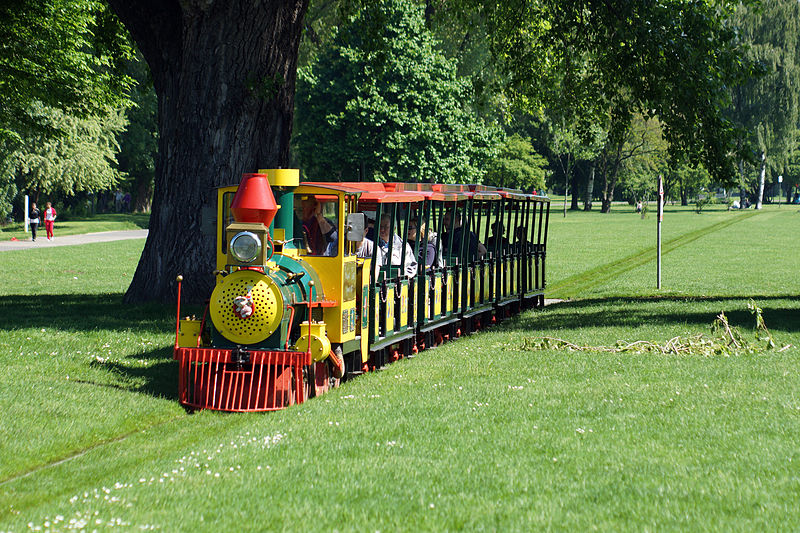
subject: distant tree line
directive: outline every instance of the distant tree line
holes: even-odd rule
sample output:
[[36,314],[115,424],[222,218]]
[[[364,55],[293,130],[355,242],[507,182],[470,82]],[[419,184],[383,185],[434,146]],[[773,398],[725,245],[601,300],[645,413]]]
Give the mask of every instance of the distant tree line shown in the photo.
[[191,230],[179,246],[171,230],[178,224],[195,230],[214,186],[232,183],[245,171],[272,166],[299,166],[307,179],[474,182],[570,195],[569,208],[611,210],[612,201],[654,198],[655,176],[664,175],[668,195],[683,202],[712,187],[738,188],[758,206],[781,174],[783,195],[796,193],[800,176],[797,143],[799,5],[791,0],[679,2],[580,0],[447,0],[302,0],[241,3],[216,0],[200,3],[146,0],[8,0],[0,6],[0,215],[19,214],[23,194],[75,204],[96,201],[100,193],[121,189],[132,193],[134,208],[159,213],[129,294],[131,299],[168,296],[173,273],[155,272],[156,266],[192,273],[213,251]]
[[[795,1],[766,2],[754,7],[742,5],[728,16],[742,34],[742,50],[753,63],[749,78],[731,88],[727,115],[736,126],[736,178],[720,179],[696,158],[671,154],[661,120],[634,112],[630,95],[602,95],[605,106],[590,103],[570,84],[583,85],[594,75],[588,66],[596,50],[574,55],[563,71],[546,73],[556,92],[533,107],[515,100],[513,96],[542,90],[540,84],[518,79],[511,95],[500,65],[520,50],[499,57],[493,53],[498,40],[491,32],[512,31],[497,21],[502,12],[483,17],[448,4],[408,0],[356,3],[312,2],[306,17],[300,63],[292,157],[308,179],[475,182],[571,195],[570,209],[591,209],[598,200],[602,210],[609,211],[612,199],[633,201],[655,197],[655,174],[664,175],[668,194],[685,205],[700,191],[718,185],[733,186],[757,204],[777,174],[783,176],[782,192],[790,198],[797,181],[798,28],[800,9]],[[14,100],[5,92],[0,141],[0,215],[10,213],[22,194],[54,198],[67,203],[101,198],[98,193],[121,188],[132,193],[135,210],[149,210],[153,189],[157,143],[157,101],[147,67],[105,4],[63,1],[6,4],[7,23],[0,25],[6,44],[1,63],[8,69],[15,68],[8,50],[31,45],[30,34],[55,47],[56,32],[71,27],[71,49],[36,57],[45,79],[11,79],[28,97]],[[629,107],[621,118],[614,105]],[[76,88],[64,78],[78,79]],[[553,105],[561,95],[566,101]]]

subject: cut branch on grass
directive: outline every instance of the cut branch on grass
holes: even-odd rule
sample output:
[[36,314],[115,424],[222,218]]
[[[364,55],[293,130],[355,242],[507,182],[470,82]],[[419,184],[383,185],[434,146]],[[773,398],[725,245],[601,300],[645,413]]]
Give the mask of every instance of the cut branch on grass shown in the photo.
[[[663,354],[712,356],[717,355],[729,356],[744,353],[757,353],[771,350],[776,348],[773,338],[766,326],[760,308],[751,300],[748,307],[756,317],[755,343],[748,342],[736,328],[730,325],[724,312],[720,312],[711,326],[712,335],[698,334],[685,337],[677,336],[661,344],[652,341],[640,340],[629,342],[620,340],[613,346],[582,346],[566,340],[554,337],[527,337],[523,339],[522,350],[533,351],[555,349],[564,349],[570,351],[616,353],[659,353]],[[777,351],[782,352],[790,348],[792,344],[787,344]],[[765,340],[765,345],[759,345]]]

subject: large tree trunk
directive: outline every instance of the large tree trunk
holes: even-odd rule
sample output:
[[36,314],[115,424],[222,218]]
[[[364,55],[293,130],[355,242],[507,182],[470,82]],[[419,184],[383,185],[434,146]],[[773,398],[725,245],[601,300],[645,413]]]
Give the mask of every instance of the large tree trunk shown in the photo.
[[609,162],[607,159],[603,170],[603,187],[601,209],[601,213],[609,213],[611,209],[611,204],[613,200],[615,188],[618,176],[618,172],[621,160],[622,140],[616,144],[614,155],[610,165],[610,173],[609,170]]
[[135,212],[147,212],[151,210],[152,195],[153,193],[150,180],[142,179],[137,179],[135,185],[135,192],[132,210]]
[[758,193],[757,200],[755,208],[760,209],[762,208],[765,183],[766,159],[766,154],[763,150],[760,157],[761,161],[759,174],[759,178]]
[[571,203],[570,210],[580,210],[579,203],[580,196],[578,172],[575,171],[577,167],[573,168],[572,181],[572,190]]
[[175,275],[182,274],[186,282],[184,293],[188,301],[200,301],[208,296],[213,283],[214,238],[201,234],[201,208],[215,205],[215,187],[238,183],[243,173],[288,166],[298,46],[308,0],[232,2],[225,0],[108,0],[134,38],[151,69],[158,100],[159,143],[149,238],[124,301],[172,300],[176,292]]
[[612,182],[607,190],[604,190],[601,205],[601,213],[609,213],[611,209],[611,203],[613,199],[615,185],[616,184]]
[[587,182],[585,191],[584,204],[584,210],[589,212],[592,208],[592,201],[594,184],[596,163],[594,160],[591,163],[589,175]]
[[566,217],[567,211],[567,200],[569,192],[570,176],[571,171],[572,173],[572,154],[567,152],[567,161],[565,166],[563,163],[563,161],[559,155],[559,161],[561,164],[565,177],[564,203],[563,204],[563,216]]
[[744,206],[745,202],[746,193],[745,186],[744,162],[741,158],[738,163],[739,171],[739,180],[740,184],[739,189],[740,205]]

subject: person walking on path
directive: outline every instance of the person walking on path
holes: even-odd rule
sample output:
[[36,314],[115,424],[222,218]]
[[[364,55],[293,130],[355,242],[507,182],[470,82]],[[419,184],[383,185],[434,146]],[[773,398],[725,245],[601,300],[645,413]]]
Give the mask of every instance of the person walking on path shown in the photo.
[[56,210],[52,207],[51,202],[47,202],[45,212],[45,227],[48,240],[52,240],[54,237],[53,229],[55,220],[57,216]]
[[37,231],[40,221],[40,212],[37,207],[36,203],[32,203],[29,215],[29,219],[32,237],[31,241],[36,241]]

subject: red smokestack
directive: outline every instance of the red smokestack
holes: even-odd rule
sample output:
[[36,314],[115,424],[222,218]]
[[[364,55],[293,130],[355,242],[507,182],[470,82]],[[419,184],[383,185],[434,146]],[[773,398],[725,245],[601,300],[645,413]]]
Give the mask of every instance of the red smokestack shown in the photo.
[[231,204],[231,210],[236,221],[242,223],[262,223],[266,226],[270,225],[277,212],[278,208],[269,184],[266,174],[252,173],[244,175]]

